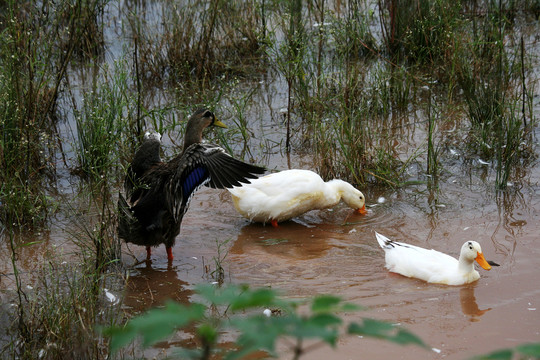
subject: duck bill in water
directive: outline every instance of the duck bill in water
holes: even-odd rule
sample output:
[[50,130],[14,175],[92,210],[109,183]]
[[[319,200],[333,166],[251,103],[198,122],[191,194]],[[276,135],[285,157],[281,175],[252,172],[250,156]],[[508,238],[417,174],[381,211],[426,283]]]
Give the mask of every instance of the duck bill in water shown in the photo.
[[365,207],[365,203],[362,207],[362,208],[357,209],[356,211],[358,214],[365,215],[367,214],[367,211]]
[[479,252],[478,251],[477,256],[475,259],[482,268],[486,270],[490,270],[491,268],[490,264],[488,263],[481,252]]

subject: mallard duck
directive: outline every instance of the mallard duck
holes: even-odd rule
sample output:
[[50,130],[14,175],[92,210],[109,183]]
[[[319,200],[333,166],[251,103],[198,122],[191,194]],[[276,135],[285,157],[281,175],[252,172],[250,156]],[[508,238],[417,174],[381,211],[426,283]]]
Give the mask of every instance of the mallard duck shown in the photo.
[[227,188],[247,183],[257,175],[265,172],[264,168],[239,161],[226,153],[224,149],[214,144],[202,143],[202,134],[204,129],[210,126],[226,127],[222,122],[218,121],[213,113],[205,109],[200,109],[191,116],[187,123],[183,149],[181,153],[168,162],[162,162],[160,156],[160,134],[147,134],[141,146],[135,154],[126,176],[124,187],[126,196],[119,195],[119,236],[127,242],[146,246],[148,258],[151,254],[151,247],[165,244],[169,261],[173,259],[172,248],[179,233],[182,219],[196,190],[204,185],[214,188]]
[[234,205],[240,214],[254,222],[270,223],[276,228],[279,222],[285,221],[298,216],[310,210],[329,208],[338,204],[342,200],[361,214],[366,214],[364,195],[350,184],[342,180],[335,179],[326,182],[315,172],[307,170],[291,169],[264,176],[252,181],[248,184],[230,189]]
[[[476,260],[481,267],[486,270],[491,270],[490,264],[484,257],[479,243],[475,241],[466,241],[461,248],[460,256],[458,260],[453,257],[438,251],[432,249],[430,250],[412,245],[393,241],[376,232],[376,237],[379,244],[385,251],[386,268],[392,272],[398,273],[407,277],[416,278],[432,283],[452,285],[460,285],[474,282],[480,278],[479,272],[475,270],[473,262]],[[492,265],[498,266],[498,264],[491,262]]]

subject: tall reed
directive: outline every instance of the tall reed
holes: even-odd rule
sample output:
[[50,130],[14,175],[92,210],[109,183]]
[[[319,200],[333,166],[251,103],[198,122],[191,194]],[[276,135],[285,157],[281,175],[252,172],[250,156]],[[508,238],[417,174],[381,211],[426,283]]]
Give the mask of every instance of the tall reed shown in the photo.
[[84,98],[81,110],[76,109],[74,113],[77,127],[75,148],[77,154],[78,166],[77,170],[89,180],[96,181],[116,179],[123,171],[119,160],[124,148],[123,141],[136,133],[130,134],[130,129],[134,127],[137,108],[135,101],[129,90],[130,85],[125,62],[119,60],[110,72],[106,69],[100,84],[93,90],[89,90]]
[[164,22],[151,28],[160,30],[145,31],[149,25],[144,23],[144,19],[133,19],[132,24],[138,43],[138,63],[141,69],[140,74],[145,82],[152,85],[159,85],[170,81],[174,84],[182,83],[189,92],[193,87],[208,86],[221,77],[238,76],[247,76],[259,70],[263,59],[266,30],[260,25],[266,23],[261,19],[266,8],[259,6],[260,0],[242,1],[233,1],[213,0],[208,3],[200,0],[191,0],[181,5],[167,2],[161,3]]

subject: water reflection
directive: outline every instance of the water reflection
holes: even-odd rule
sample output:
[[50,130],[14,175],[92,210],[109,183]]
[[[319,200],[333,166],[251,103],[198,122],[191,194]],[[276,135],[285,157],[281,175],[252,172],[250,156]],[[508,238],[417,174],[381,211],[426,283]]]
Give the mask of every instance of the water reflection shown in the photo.
[[465,285],[460,288],[460,299],[461,307],[463,314],[469,316],[469,320],[472,322],[476,322],[480,320],[479,317],[483,315],[492,308],[481,310],[478,305],[474,293],[474,288],[478,285],[475,283],[473,284]]
[[148,260],[143,262],[132,271],[126,285],[126,292],[124,300],[124,305],[135,313],[143,311],[149,308],[164,304],[168,300],[173,300],[185,304],[189,304],[189,297],[194,293],[189,288],[189,283],[178,278],[178,274],[181,266],[174,266],[169,262],[165,268],[159,268],[163,265],[152,266],[152,260]]
[[256,224],[248,224],[242,228],[229,252],[237,255],[249,254],[250,256],[263,255],[268,259],[277,258],[282,258],[298,260],[304,260],[322,257],[332,246],[329,242],[328,234],[319,226],[315,227],[308,227],[304,224],[291,221],[280,223],[278,228]]

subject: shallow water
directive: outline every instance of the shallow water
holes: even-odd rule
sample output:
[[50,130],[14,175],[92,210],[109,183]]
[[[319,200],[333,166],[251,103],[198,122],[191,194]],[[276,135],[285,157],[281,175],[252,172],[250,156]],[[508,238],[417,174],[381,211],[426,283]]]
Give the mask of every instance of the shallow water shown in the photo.
[[[537,189],[509,190],[503,197],[515,191],[514,202],[497,206],[497,199],[485,192],[476,192],[466,187],[456,187],[455,192],[444,208],[427,209],[422,207],[423,199],[413,199],[417,192],[412,189],[374,194],[368,197],[369,213],[365,216],[358,215],[342,204],[332,210],[312,211],[293,221],[283,223],[277,228],[250,223],[237,214],[226,191],[204,189],[197,194],[184,220],[181,234],[174,249],[175,261],[168,267],[164,247],[154,250],[151,262],[137,265],[131,274],[126,291],[126,305],[136,312],[170,297],[188,302],[194,284],[212,280],[205,272],[205,265],[211,265],[217,249],[216,241],[230,240],[224,247],[230,249],[223,263],[226,270],[226,281],[281,289],[288,297],[301,298],[321,294],[338,294],[346,300],[367,307],[367,310],[343,315],[347,321],[360,321],[362,317],[371,317],[401,324],[423,339],[434,351],[411,347],[404,348],[386,342],[350,337],[340,340],[336,349],[323,347],[306,355],[306,359],[355,359],[360,351],[364,358],[376,359],[397,358],[404,359],[433,358],[460,359],[527,342],[540,341],[540,281],[538,277],[538,230],[540,202]],[[488,272],[480,268],[481,279],[475,283],[462,286],[433,285],[388,272],[384,267],[384,254],[375,240],[374,231],[382,233],[393,239],[439,250],[457,256],[462,243],[468,239],[479,240],[486,258],[501,264]],[[130,246],[129,251],[139,259],[143,259],[146,253],[142,247]],[[369,200],[383,196],[386,200],[382,205]]]

